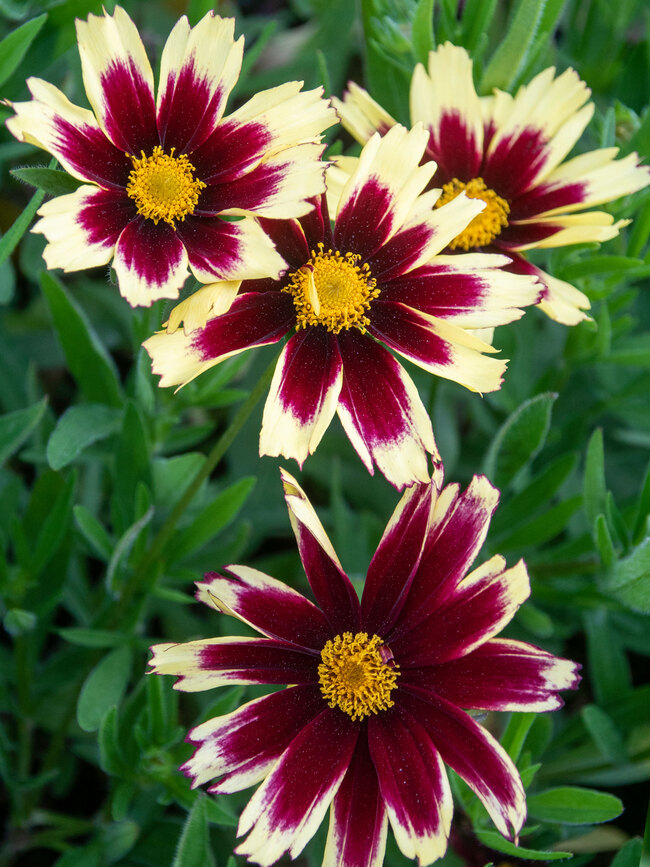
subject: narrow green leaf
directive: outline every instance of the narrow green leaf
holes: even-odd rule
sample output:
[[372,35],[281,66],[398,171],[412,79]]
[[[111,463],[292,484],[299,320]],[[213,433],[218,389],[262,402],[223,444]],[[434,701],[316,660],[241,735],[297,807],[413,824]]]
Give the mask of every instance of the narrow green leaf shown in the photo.
[[100,765],[105,773],[118,776],[124,771],[126,765],[121,747],[119,734],[118,711],[115,705],[107,710],[101,722],[98,734],[98,744],[100,752]]
[[587,449],[583,487],[584,503],[585,511],[590,524],[593,525],[598,515],[604,513],[607,489],[605,479],[603,437],[601,428],[596,428],[590,438]]
[[5,463],[20,447],[39,424],[45,412],[47,404],[47,397],[29,407],[0,416],[0,465]]
[[232,827],[236,827],[238,823],[238,817],[224,805],[224,799],[219,799],[211,798],[207,799],[207,818],[210,823],[222,826]]
[[611,567],[601,586],[602,590],[614,596],[617,600],[633,610],[643,614],[650,614],[650,538],[646,538],[626,557],[615,562]]
[[629,759],[622,734],[610,716],[597,705],[591,704],[584,707],[581,711],[581,715],[586,728],[596,744],[603,757],[614,764],[625,764]]
[[108,532],[104,527],[85,506],[78,504],[73,507],[73,512],[76,524],[85,539],[98,557],[107,562],[112,555],[114,547],[114,541]]
[[555,851],[548,851],[529,849],[522,846],[517,846],[504,838],[497,831],[485,831],[477,830],[476,834],[478,838],[485,846],[508,855],[523,859],[543,861],[550,861],[561,860],[574,857],[571,852]]
[[582,505],[582,497],[577,495],[550,508],[543,514],[516,529],[511,535],[502,537],[499,542],[499,546],[505,550],[530,548],[553,538],[563,531],[572,517]]
[[550,426],[551,412],[553,404],[557,398],[557,394],[548,392],[537,395],[521,404],[502,425],[489,446],[485,459],[485,472],[498,488],[502,488],[513,480],[516,475],[533,460],[543,446]]
[[108,648],[123,645],[127,637],[122,633],[105,630],[87,628],[83,627],[65,627],[57,630],[58,634],[65,640],[74,645],[93,648]]
[[535,719],[536,714],[531,712],[527,713],[520,712],[516,713],[512,713],[509,720],[501,740],[501,744],[508,753],[515,763],[521,754],[526,737]]
[[48,14],[42,14],[37,17],[24,23],[6,36],[0,43],[0,86],[4,85],[20,64],[24,56],[45,22]]
[[605,516],[599,513],[594,523],[594,535],[598,551],[603,567],[607,570],[612,568],[617,560],[617,554]]
[[133,848],[140,834],[140,826],[133,821],[127,820],[120,822],[115,822],[102,829],[99,838],[103,853],[104,862],[108,865],[121,861],[128,852]]
[[63,285],[50,273],[44,272],[41,277],[41,283],[68,366],[84,394],[90,402],[118,406],[122,404],[121,391],[117,370],[111,358],[96,334],[85,314],[67,292]]
[[151,488],[149,446],[145,423],[139,408],[132,400],[127,402],[121,432],[116,444],[115,465],[115,494],[120,505],[125,524],[133,522],[135,493],[139,481]]
[[76,479],[76,473],[67,477],[64,488],[59,492],[41,526],[37,537],[31,569],[34,576],[40,575],[59,548],[63,541],[70,522],[75,493]]
[[199,795],[189,813],[181,834],[171,867],[206,867],[209,845],[206,797]]
[[115,408],[100,404],[82,404],[69,407],[59,419],[48,441],[46,452],[48,462],[53,470],[58,470],[72,462],[88,446],[110,435],[119,429],[121,420],[121,412]]
[[106,576],[106,583],[109,593],[116,594],[119,587],[119,575],[127,560],[130,553],[141,534],[151,521],[154,514],[154,508],[150,507],[147,511],[126,530],[116,545],[108,565]]
[[650,465],[649,463],[643,482],[640,495],[637,506],[637,510],[632,537],[634,543],[639,544],[644,536],[647,523],[647,519],[650,514]]
[[464,33],[462,43],[470,55],[474,57],[481,41],[486,35],[494,14],[497,4],[497,0],[467,0],[463,8],[462,22]]
[[558,787],[539,794],[527,796],[528,815],[544,822],[567,824],[591,824],[609,821],[622,814],[623,806],[621,800],[611,794],[590,789],[575,787]]
[[100,661],[98,665],[87,676],[80,693],[77,705],[77,720],[81,729],[88,732],[97,731],[108,709],[113,705],[119,705],[128,683],[131,666],[131,649],[127,646],[122,646],[114,650]]
[[172,562],[178,562],[207,543],[222,529],[234,519],[248,497],[255,484],[255,477],[246,477],[235,483],[220,493],[210,505],[205,508],[189,527],[179,531],[171,538],[167,546],[168,554]]
[[506,35],[493,55],[484,73],[481,85],[481,92],[488,93],[495,88],[510,90],[525,66],[543,16],[547,0],[518,0],[512,10],[509,20]]
[[611,863],[610,867],[648,867],[641,864],[642,846],[642,840],[639,838],[633,838],[625,843],[616,855]]
[[413,52],[416,60],[426,66],[428,61],[429,52],[435,48],[435,43],[433,27],[433,10],[434,4],[433,0],[418,0],[412,23],[412,36]]
[[28,167],[24,168],[12,169],[11,174],[17,179],[41,190],[45,193],[55,197],[75,192],[84,182],[61,170],[42,167]]
[[0,264],[3,264],[13,252],[27,230],[33,218],[41,204],[45,195],[43,191],[37,191],[32,197],[26,207],[7,231],[0,239]]
[[587,643],[588,665],[586,669],[598,704],[603,705],[620,700],[631,688],[631,674],[628,660],[615,630],[611,628],[607,611],[604,609],[589,612],[585,617]]

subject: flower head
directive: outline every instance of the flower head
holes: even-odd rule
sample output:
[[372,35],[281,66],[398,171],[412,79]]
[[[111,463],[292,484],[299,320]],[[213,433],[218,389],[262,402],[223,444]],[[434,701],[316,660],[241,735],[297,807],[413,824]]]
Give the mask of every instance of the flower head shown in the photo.
[[444,766],[451,766],[480,798],[501,834],[515,838],[526,816],[524,789],[514,764],[500,744],[464,710],[551,711],[562,704],[557,691],[578,686],[577,665],[525,643],[496,637],[529,594],[528,576],[523,561],[508,569],[498,554],[466,575],[482,544],[499,494],[483,476],[476,476],[464,493],[454,484],[441,489],[441,477],[407,490],[389,522],[369,567],[360,601],[309,501],[295,480],[283,471],[285,495],[302,562],[316,603],[277,580],[245,566],[230,566],[200,582],[197,599],[252,626],[263,638],[220,638],[153,646],[152,671],[178,676],[177,689],[193,691],[229,684],[286,684],[288,688],[251,701],[232,713],[201,723],[188,737],[198,748],[182,768],[196,786],[215,779],[210,792],[233,792],[261,783],[242,813],[237,835],[249,835],[236,850],[259,864],[270,865],[287,852],[295,859],[331,809],[325,862],[355,867],[373,867],[382,863],[389,821],[401,852],[425,866],[445,854],[452,816],[452,798]]
[[[555,78],[554,68],[544,70],[513,96],[497,90],[492,97],[479,98],[473,85],[472,62],[465,49],[446,43],[429,54],[428,69],[418,63],[411,82],[410,105],[412,123],[422,122],[430,133],[426,156],[438,163],[434,183],[444,188],[438,206],[463,192],[486,203],[485,209],[448,245],[450,250],[482,250],[504,252],[513,259],[507,270],[536,276],[545,288],[539,305],[549,316],[565,324],[575,324],[585,318],[590,301],[582,292],[531,264],[522,254],[527,250],[606,240],[615,236],[626,221],[615,222],[609,213],[585,210],[641,189],[650,184],[650,170],[639,165],[636,153],[616,161],[617,148],[604,148],[564,161],[594,113],[589,90],[571,68]],[[363,144],[376,130],[383,134],[397,122],[360,87],[351,82],[342,102],[334,100],[344,126]]]
[[162,53],[159,86],[155,98],[153,72],[135,25],[124,10],[117,6],[113,15],[89,16],[87,22],[77,21],[77,34],[85,89],[93,111],[74,106],[57,88],[37,78],[28,81],[33,100],[14,104],[15,115],[6,122],[14,137],[48,150],[75,177],[84,182],[75,193],[50,200],[38,212],[42,219],[33,228],[48,238],[44,256],[48,267],[71,271],[113,263],[122,295],[133,305],[149,306],[157,298],[176,298],[190,270],[199,281],[252,279],[279,273],[284,263],[259,225],[252,219],[222,219],[252,215],[278,219],[303,215],[312,207],[307,200],[324,190],[321,132],[335,122],[335,114],[318,90],[300,93],[301,83],[293,82],[259,93],[231,115],[224,118],[225,104],[239,76],[244,39],[234,40],[234,19],[224,19],[209,12],[193,29],[184,15],[173,28]]
[[[429,134],[421,126],[409,131],[397,125],[383,138],[376,136],[365,146],[357,168],[338,196],[330,188],[329,197],[338,200],[334,225],[330,221],[326,195],[315,201],[314,210],[298,220],[260,221],[288,265],[282,278],[243,282],[238,296],[218,285],[205,287],[181,305],[182,315],[172,313],[169,329],[144,341],[163,386],[183,384],[224,359],[252,347],[276,342],[290,334],[277,366],[264,412],[259,452],[295,458],[300,464],[315,450],[336,411],[350,440],[371,473],[375,464],[396,487],[428,479],[427,453],[437,455],[431,423],[410,377],[388,350],[395,351],[426,370],[480,392],[498,390],[506,362],[485,356],[495,350],[471,331],[512,321],[522,315],[521,306],[538,300],[539,288],[532,278],[502,272],[505,257],[484,255],[442,256],[437,255],[485,206],[462,195],[437,210],[432,208],[440,189],[423,194],[436,165],[419,166]],[[213,303],[220,306],[205,323],[191,312],[194,306],[205,316]],[[171,333],[183,316],[186,328]]]

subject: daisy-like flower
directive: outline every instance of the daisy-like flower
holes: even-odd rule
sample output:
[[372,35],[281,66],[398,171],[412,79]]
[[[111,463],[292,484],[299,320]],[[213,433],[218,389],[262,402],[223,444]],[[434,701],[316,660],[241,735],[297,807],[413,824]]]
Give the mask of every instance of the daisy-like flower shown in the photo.
[[[539,269],[521,254],[528,250],[607,240],[615,236],[627,221],[614,222],[611,214],[587,209],[640,190],[650,182],[650,170],[639,165],[636,153],[616,161],[617,148],[603,148],[563,161],[578,140],[593,114],[593,104],[587,101],[591,92],[571,68],[556,78],[554,68],[545,69],[513,96],[496,89],[492,97],[479,98],[473,85],[472,62],[465,49],[446,43],[429,54],[428,71],[418,63],[411,82],[410,107],[412,123],[422,122],[430,132],[426,156],[439,165],[433,181],[444,189],[437,206],[453,199],[462,191],[487,203],[484,211],[448,245],[450,250],[481,250],[505,252],[513,259],[507,270],[537,276],[545,290],[538,306],[553,319],[570,326],[588,317],[583,311],[591,306],[588,298],[575,287]],[[363,144],[376,131],[385,132],[397,122],[359,86],[351,82],[342,101],[334,101],[345,128]]]
[[[336,411],[356,451],[372,474],[374,464],[397,487],[428,479],[427,452],[437,456],[431,424],[412,380],[387,349],[393,350],[431,373],[451,379],[479,392],[498,390],[506,363],[483,355],[495,351],[470,331],[512,321],[522,315],[521,306],[537,301],[539,288],[530,277],[507,274],[500,269],[505,257],[479,255],[437,256],[485,205],[462,195],[438,210],[432,207],[440,189],[421,195],[436,167],[432,162],[419,166],[429,134],[420,125],[410,131],[396,125],[385,137],[375,136],[364,148],[357,169],[340,194],[334,227],[330,222],[325,194],[307,216],[291,221],[261,221],[289,266],[282,278],[244,283],[229,309],[198,328],[156,333],[144,343],[163,386],[184,384],[224,359],[255,346],[273,343],[291,333],[278,362],[264,411],[259,453],[294,458],[301,464],[314,451]],[[203,314],[222,289],[216,285],[199,290],[197,304]]]
[[75,193],[50,200],[38,212],[42,218],[33,229],[48,240],[44,255],[48,267],[73,271],[113,263],[121,293],[133,305],[148,306],[158,298],[176,298],[190,270],[199,281],[252,279],[279,273],[284,264],[267,237],[253,219],[223,220],[223,216],[262,215],[273,219],[304,215],[311,207],[307,200],[324,189],[320,133],[337,120],[333,109],[321,97],[322,89],[300,93],[301,83],[293,82],[259,93],[231,115],[224,118],[225,104],[239,76],[244,38],[234,41],[234,19],[223,19],[210,12],[192,29],[184,15],[172,30],[163,51],[156,99],[152,69],[135,25],[124,10],[117,6],[113,15],[89,16],[87,22],[77,21],[77,34],[85,89],[93,112],[72,104],[59,89],[37,78],[27,81],[33,100],[12,105],[16,113],[6,124],[15,137],[50,151],[70,174],[84,182]]
[[175,688],[192,692],[230,684],[287,684],[287,688],[250,702],[231,713],[204,722],[190,732],[188,739],[199,747],[182,768],[196,786],[217,778],[209,792],[231,793],[261,783],[241,815],[237,836],[248,835],[235,851],[262,865],[271,865],[286,852],[295,859],[331,809],[324,866],[373,867],[383,862],[388,820],[403,855],[427,866],[445,853],[454,806],[444,764],[460,774],[482,802],[501,834],[514,839],[525,821],[525,794],[515,765],[500,744],[463,709],[548,712],[562,705],[557,691],[578,686],[577,665],[523,642],[496,637],[529,594],[529,581],[523,561],[508,569],[499,554],[466,575],[482,544],[499,495],[484,476],[477,476],[462,494],[456,484],[440,489],[441,474],[429,484],[409,487],[392,516],[369,567],[360,603],[314,510],[294,478],[283,471],[285,496],[300,555],[316,604],[284,584],[250,567],[233,565],[199,583],[197,599],[248,624],[264,637],[227,637],[153,646],[152,671],[179,676]]

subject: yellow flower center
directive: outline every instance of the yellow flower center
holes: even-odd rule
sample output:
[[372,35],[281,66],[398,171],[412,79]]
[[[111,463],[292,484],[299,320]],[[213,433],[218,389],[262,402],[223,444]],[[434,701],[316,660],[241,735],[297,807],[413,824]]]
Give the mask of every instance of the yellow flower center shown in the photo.
[[364,333],[369,322],[366,312],[369,308],[371,301],[379,295],[380,291],[371,275],[367,264],[359,265],[360,255],[329,250],[325,254],[323,243],[318,244],[318,253],[314,253],[306,264],[290,275],[290,282],[282,290],[292,294],[297,315],[297,329],[320,324],[337,335],[343,328],[355,327]]
[[392,654],[379,636],[373,635],[370,639],[365,632],[354,634],[345,632],[327,642],[321,653],[322,661],[318,668],[321,692],[331,708],[338,707],[354,720],[361,719],[393,706],[394,702],[389,697],[395,687],[400,668],[393,662]]
[[134,200],[139,213],[157,224],[160,220],[164,220],[175,228],[175,220],[184,220],[186,215],[193,213],[198,201],[199,193],[207,184],[194,177],[195,169],[186,155],[174,156],[174,147],[169,154],[165,154],[161,146],[156,146],[150,157],[141,152],[141,159],[128,154],[133,164],[126,189],[128,196]]
[[440,207],[458,196],[464,190],[468,198],[477,198],[483,200],[486,204],[485,209],[473,219],[465,229],[449,243],[449,248],[454,249],[460,248],[466,250],[487,245],[495,239],[508,224],[507,218],[510,211],[509,204],[494,191],[486,186],[481,177],[470,180],[467,184],[455,178],[443,186],[443,191],[435,206]]

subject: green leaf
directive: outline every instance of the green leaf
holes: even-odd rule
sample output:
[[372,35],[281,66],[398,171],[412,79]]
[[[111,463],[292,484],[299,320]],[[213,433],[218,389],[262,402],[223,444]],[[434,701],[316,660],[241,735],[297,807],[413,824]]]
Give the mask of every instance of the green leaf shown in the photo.
[[511,90],[525,66],[543,16],[547,0],[518,0],[512,10],[509,20],[506,35],[493,55],[484,73],[481,83],[481,92],[488,93],[495,88]]
[[586,455],[583,487],[584,505],[588,520],[592,526],[599,514],[604,513],[607,491],[605,478],[603,436],[602,431],[599,427],[593,433],[589,441]]
[[418,0],[417,6],[413,17],[412,28],[412,38],[413,50],[416,61],[423,63],[426,68],[429,52],[435,48],[435,43],[433,27],[433,10],[434,4],[433,0]]
[[115,467],[115,495],[120,506],[124,524],[133,522],[135,493],[139,481],[151,488],[151,482],[149,456],[149,445],[144,420],[138,406],[132,401],[128,401],[119,438],[116,444]]
[[53,197],[74,193],[84,182],[61,170],[41,167],[30,167],[26,168],[12,169],[11,174],[19,180],[39,189]]
[[14,637],[33,631],[37,624],[37,618],[36,613],[17,608],[12,608],[7,611],[3,618],[3,626],[7,633]]
[[505,550],[514,549],[530,548],[555,537],[565,529],[572,516],[578,511],[582,504],[582,497],[577,495],[551,507],[543,514],[516,529],[510,536],[500,538],[499,546]]
[[637,510],[632,537],[635,544],[640,543],[644,535],[648,517],[650,514],[650,463],[646,472],[637,506]]
[[58,470],[71,463],[88,446],[110,435],[119,429],[121,420],[121,412],[115,408],[100,404],[82,404],[69,407],[59,419],[48,441],[46,452],[48,462],[53,470]]
[[488,28],[492,20],[498,0],[467,0],[463,7],[462,22],[465,33],[462,43],[471,56],[475,56],[480,42],[486,37]]
[[238,817],[225,806],[222,799],[211,798],[207,800],[207,818],[210,823],[222,826],[232,827],[236,827],[238,823]]
[[120,822],[116,822],[103,829],[99,838],[103,853],[105,863],[108,865],[121,861],[126,854],[133,848],[140,834],[140,828],[135,822],[127,820]]
[[621,800],[611,794],[590,789],[575,787],[560,787],[527,797],[528,815],[541,821],[564,824],[589,824],[609,821],[622,814],[623,806]]
[[43,191],[37,191],[32,197],[28,204],[19,216],[7,231],[0,239],[0,265],[4,263],[12,253],[24,235],[43,200],[45,195]]
[[178,531],[170,540],[167,545],[168,555],[172,562],[178,562],[203,546],[234,519],[251,492],[255,484],[255,477],[246,477],[230,486],[219,494],[210,505],[206,507],[188,528]]
[[512,713],[501,740],[501,744],[508,753],[515,763],[520,755],[529,730],[535,720],[536,714],[531,712],[526,713],[522,712]]
[[7,35],[0,43],[0,86],[4,85],[20,64],[24,56],[45,22],[48,14],[43,14],[26,22]]
[[189,813],[181,834],[171,867],[206,867],[209,849],[209,845],[206,797],[199,795]]
[[544,444],[550,426],[551,412],[553,404],[557,398],[557,394],[548,392],[536,396],[522,403],[507,419],[496,434],[488,449],[485,459],[485,473],[498,488],[502,488],[513,480],[516,475],[533,460]]
[[642,840],[639,838],[633,838],[625,843],[616,855],[611,863],[610,867],[640,867],[641,863],[642,845]]
[[614,764],[625,764],[629,759],[622,734],[610,716],[597,705],[591,704],[586,706],[580,711],[584,724],[604,758]]
[[587,612],[585,619],[588,658],[589,664],[587,669],[598,704],[604,705],[618,700],[631,689],[631,675],[628,661],[617,634],[610,625],[607,611],[603,609]]
[[485,831],[477,830],[476,834],[478,838],[485,846],[508,855],[512,855],[518,858],[531,860],[550,861],[566,859],[573,857],[572,853],[559,851],[548,851],[529,849],[521,846],[517,846],[504,838],[497,831]]
[[613,564],[601,585],[601,589],[614,597],[620,602],[633,610],[643,614],[650,614],[650,536],[636,546],[628,556],[619,560]]
[[606,519],[603,514],[599,514],[594,523],[594,533],[596,544],[601,561],[605,569],[610,569],[616,563],[617,557],[616,551]]
[[93,648],[108,648],[123,645],[127,637],[122,633],[105,630],[82,627],[65,627],[57,630],[58,634],[65,640],[74,645]]
[[120,574],[127,561],[129,555],[141,534],[151,521],[154,515],[154,509],[152,505],[146,512],[127,529],[119,540],[110,559],[106,574],[106,583],[109,593],[114,595],[118,592]]
[[57,495],[55,500],[51,504],[47,515],[41,525],[36,542],[31,568],[32,572],[36,576],[40,575],[62,543],[69,525],[75,493],[76,473],[68,476],[63,488]]
[[127,646],[123,646],[116,649],[102,659],[89,674],[84,682],[77,704],[77,720],[81,729],[88,732],[97,731],[108,709],[113,705],[119,705],[128,683],[131,666],[131,649]]
[[56,331],[64,352],[68,366],[88,401],[119,407],[122,403],[121,390],[117,370],[111,358],[97,336],[83,311],[69,295],[63,285],[50,273],[44,272],[41,277],[41,284],[50,309]]
[[106,712],[101,722],[98,735],[98,743],[100,754],[100,766],[105,773],[117,776],[121,775],[125,769],[125,761],[121,746],[119,731],[118,712],[117,708],[114,704]]
[[39,424],[45,412],[47,404],[47,397],[29,407],[0,416],[0,464],[4,464],[18,449]]
[[73,507],[73,512],[76,524],[84,538],[98,557],[106,562],[108,562],[113,553],[114,545],[114,541],[108,532],[104,527],[85,506],[78,504]]

